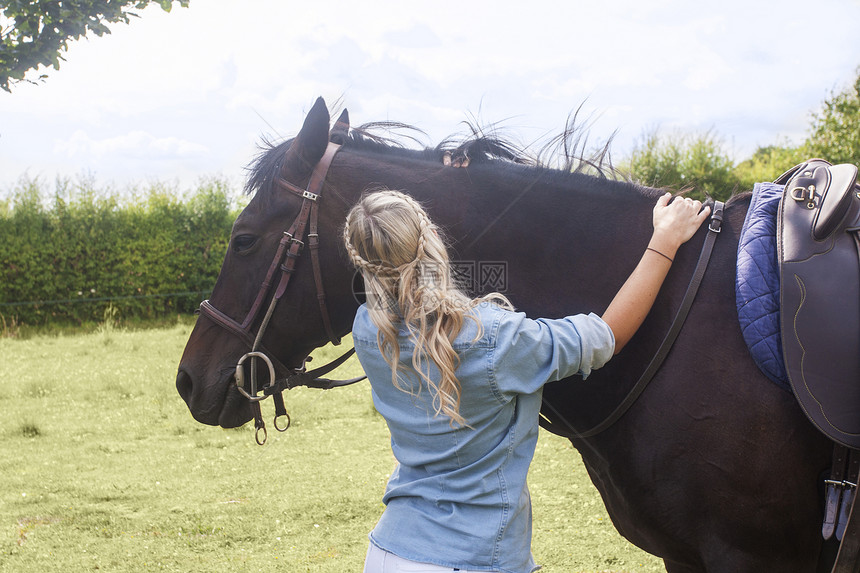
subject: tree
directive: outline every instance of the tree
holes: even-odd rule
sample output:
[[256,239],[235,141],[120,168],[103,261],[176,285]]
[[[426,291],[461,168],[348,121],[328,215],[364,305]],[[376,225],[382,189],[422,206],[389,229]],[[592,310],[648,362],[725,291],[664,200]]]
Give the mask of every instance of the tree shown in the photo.
[[107,25],[118,22],[129,23],[131,17],[137,17],[135,10],[140,10],[152,3],[160,5],[162,9],[169,12],[175,2],[186,8],[191,0],[0,0],[0,88],[11,92],[10,83],[24,81],[27,73],[41,66],[59,69],[62,52],[67,51],[68,40],[76,40],[91,32],[100,36],[111,32]]
[[739,181],[733,170],[734,165],[719,138],[709,132],[694,135],[677,133],[662,137],[655,130],[645,136],[643,143],[636,145],[629,160],[622,164],[622,169],[632,174],[634,178],[648,185],[675,189],[690,188],[689,196],[702,199],[708,196],[723,200],[729,196],[737,188]]
[[813,156],[818,156],[835,164],[844,163],[860,164],[860,68],[854,85],[839,93],[831,93],[831,97],[824,101],[821,111],[812,114],[812,123],[810,133],[806,143]]
[[717,199],[724,199],[735,189],[750,190],[756,182],[772,181],[789,168],[812,157],[820,157],[835,164],[848,163],[860,166],[860,67],[851,87],[839,92],[834,91],[817,112],[813,111],[807,137],[800,145],[792,145],[788,140],[772,145],[757,148],[751,157],[735,165],[723,148],[720,140],[709,132],[696,135],[679,134],[659,135],[656,130],[646,134],[642,142],[636,145],[629,158],[621,167],[642,183],[676,189],[692,186],[691,196],[702,198],[703,192]]
[[793,146],[787,139],[783,143],[758,148],[750,158],[738,164],[734,171],[740,182],[740,190],[751,190],[755,183],[773,181],[787,170],[812,156],[804,143],[799,146]]

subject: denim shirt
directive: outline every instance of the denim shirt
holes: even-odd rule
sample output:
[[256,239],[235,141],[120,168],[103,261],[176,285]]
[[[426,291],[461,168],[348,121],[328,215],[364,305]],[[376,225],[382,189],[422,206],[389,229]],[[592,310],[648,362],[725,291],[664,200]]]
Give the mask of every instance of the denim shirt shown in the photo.
[[[537,441],[543,384],[577,374],[584,377],[607,362],[614,352],[614,338],[609,326],[594,314],[573,316],[558,320],[528,319],[524,314],[507,311],[486,302],[473,310],[453,344],[460,360],[456,373],[461,386],[460,412],[468,426],[451,425],[449,416],[435,414],[432,393],[412,369],[413,342],[402,328],[399,339],[402,389],[393,386],[390,368],[378,348],[376,329],[365,306],[360,307],[354,322],[353,337],[357,355],[371,384],[374,404],[389,426],[392,451],[398,463],[390,478],[383,499],[387,507],[370,536],[372,543],[405,559],[455,568],[516,573],[528,573],[537,569],[531,553],[531,506],[526,479]],[[427,359],[429,376],[438,378],[438,369]],[[478,338],[478,321],[482,328]]]

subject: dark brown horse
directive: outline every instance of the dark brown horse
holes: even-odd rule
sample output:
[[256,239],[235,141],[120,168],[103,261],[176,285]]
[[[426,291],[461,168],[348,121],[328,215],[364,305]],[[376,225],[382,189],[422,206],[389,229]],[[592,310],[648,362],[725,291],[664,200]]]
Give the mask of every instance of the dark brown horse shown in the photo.
[[[660,371],[629,411],[608,429],[589,439],[577,438],[573,428],[584,430],[597,424],[620,403],[652,358],[682,299],[704,239],[705,228],[682,248],[649,318],[624,351],[586,381],[570,379],[548,385],[543,395],[552,430],[569,438],[580,453],[618,531],[637,546],[664,559],[668,572],[812,572],[822,553],[820,476],[830,464],[830,443],[809,424],[791,395],[772,384],[755,366],[742,339],[735,308],[734,279],[738,235],[750,199],[742,195],[730,200],[711,262],[683,330]],[[651,232],[651,213],[658,191],[602,177],[520,164],[504,145],[480,139],[471,144],[471,165],[463,170],[444,166],[442,150],[404,150],[342,129],[333,136],[344,144],[330,165],[318,203],[319,267],[334,336],[349,333],[357,306],[352,269],[340,244],[340,229],[348,209],[366,189],[380,186],[407,191],[422,202],[452,242],[453,258],[477,268],[485,261],[505,270],[506,294],[527,315],[555,317],[582,312],[602,312],[641,256]],[[252,169],[248,188],[255,194],[234,225],[230,246],[211,298],[211,306],[238,323],[248,315],[286,228],[295,220],[304,199],[282,182],[305,188],[330,139],[330,117],[323,101],[317,100],[297,137],[262,154]],[[176,386],[196,419],[206,424],[236,427],[252,419],[251,405],[232,382],[238,359],[250,350],[250,338],[237,335],[205,311],[198,320],[180,364]],[[296,262],[287,288],[275,309],[262,342],[282,365],[298,369],[308,354],[328,341],[310,257],[304,253]],[[262,312],[252,320],[251,332],[257,332]],[[490,151],[500,151],[507,159],[489,159]]]

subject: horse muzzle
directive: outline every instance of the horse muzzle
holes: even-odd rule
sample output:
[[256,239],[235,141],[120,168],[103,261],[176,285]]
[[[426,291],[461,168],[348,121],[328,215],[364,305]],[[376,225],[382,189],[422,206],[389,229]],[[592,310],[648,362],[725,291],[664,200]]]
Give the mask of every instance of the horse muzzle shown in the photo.
[[176,377],[176,389],[186,404],[191,414],[196,421],[208,425],[229,428],[239,427],[249,421],[253,416],[249,401],[234,388],[232,371],[221,377],[212,385],[205,384],[204,377],[194,376],[194,369],[181,364]]

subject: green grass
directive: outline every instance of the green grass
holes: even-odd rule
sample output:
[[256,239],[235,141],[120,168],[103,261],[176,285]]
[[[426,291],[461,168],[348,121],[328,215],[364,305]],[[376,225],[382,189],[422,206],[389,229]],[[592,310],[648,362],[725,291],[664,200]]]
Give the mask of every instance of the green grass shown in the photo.
[[[366,383],[327,392],[309,389],[294,390],[285,395],[293,424],[285,434],[271,429],[267,446],[256,446],[251,426],[228,431],[195,423],[174,387],[175,371],[191,326],[180,323],[172,327],[135,331],[106,326],[86,334],[55,336],[36,334],[28,339],[0,338],[0,477],[0,573],[105,571],[118,572],[361,572],[368,533],[383,510],[381,496],[393,463],[385,424],[373,409]],[[575,450],[564,440],[543,432],[529,478],[534,507],[534,554],[546,572],[662,572],[661,562],[630,545],[615,532]],[[264,416],[272,418],[272,405],[264,402]],[[343,374],[352,375],[358,366],[354,362]]]

